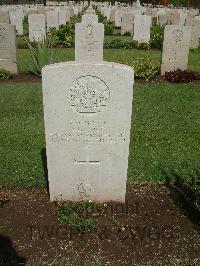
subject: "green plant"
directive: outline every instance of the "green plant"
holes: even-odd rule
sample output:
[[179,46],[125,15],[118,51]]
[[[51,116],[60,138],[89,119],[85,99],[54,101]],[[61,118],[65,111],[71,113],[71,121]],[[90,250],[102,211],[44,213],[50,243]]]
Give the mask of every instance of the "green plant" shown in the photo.
[[60,25],[59,29],[57,30],[54,28],[49,29],[48,34],[48,36],[51,36],[53,38],[55,47],[56,46],[59,45],[64,45],[66,47],[72,47],[73,45],[74,26],[74,25],[70,23],[66,23],[65,25]]
[[143,42],[141,43],[137,41],[133,40],[133,47],[137,49],[144,50],[149,50],[150,48],[150,47],[149,43],[145,43]]
[[144,56],[142,57],[137,59],[133,61],[132,65],[134,69],[135,73],[135,77],[139,78],[144,79],[147,81],[155,76],[158,72],[158,67],[154,65],[150,58]]
[[126,32],[122,35],[125,36],[131,36],[131,33],[130,32]]
[[57,50],[53,49],[53,38],[47,36],[46,40],[45,41],[36,43],[38,42],[31,43],[25,38],[29,51],[29,53],[31,61],[25,64],[29,72],[35,74],[39,76],[41,76],[41,71],[44,66],[47,65],[55,63],[56,59],[56,51]]
[[96,223],[93,218],[94,213],[99,212],[102,210],[102,206],[86,200],[87,201],[83,201],[75,203],[72,202],[68,203],[64,203],[58,204],[58,208],[57,215],[59,221],[63,224],[68,225],[82,233],[87,233],[92,231],[96,229]]
[[105,21],[107,22],[104,23],[104,27],[105,35],[113,35],[114,31],[114,26],[112,22]]
[[133,48],[133,44],[132,40],[131,42],[122,42],[124,41],[117,39],[115,39],[110,42],[108,42],[104,44],[104,48],[111,49],[123,49],[121,48],[127,49],[131,49]]
[[171,83],[189,83],[193,81],[194,80],[200,79],[200,73],[192,71],[186,70],[176,69],[178,70],[170,71],[165,73],[165,78]]
[[4,69],[0,69],[0,79],[9,79],[13,77],[13,73],[11,73],[11,72]]
[[155,25],[151,28],[150,39],[150,44],[151,48],[154,48],[161,49],[163,44],[164,34],[164,28],[163,26]]

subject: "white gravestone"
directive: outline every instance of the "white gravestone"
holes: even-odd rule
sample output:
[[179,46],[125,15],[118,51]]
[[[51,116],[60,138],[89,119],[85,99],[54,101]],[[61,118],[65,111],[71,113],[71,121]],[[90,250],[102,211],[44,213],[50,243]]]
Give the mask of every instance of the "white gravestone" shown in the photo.
[[150,37],[151,18],[150,16],[144,15],[136,15],[134,18],[134,33],[133,40],[138,41],[140,43],[149,43]]
[[104,25],[100,23],[77,23],[75,26],[75,37],[76,35],[75,42],[75,60],[100,61],[104,60],[103,59],[103,51],[104,31]]
[[95,14],[84,14],[83,13],[81,22],[84,23],[98,23],[98,16]]
[[21,11],[20,13],[17,11],[10,11],[10,18],[11,24],[16,26],[16,31],[17,35],[23,35],[23,18],[21,14]]
[[67,11],[65,10],[60,10],[59,13],[59,25],[65,25],[67,21]]
[[33,14],[28,16],[29,30],[29,40],[32,42],[36,41],[37,42],[43,42],[46,37],[46,18],[44,14]]
[[54,28],[59,29],[59,15],[58,11],[48,11],[47,13],[46,11],[47,25],[47,32],[50,28]]
[[123,13],[122,16],[121,31],[121,35],[122,35],[128,32],[132,34],[130,35],[133,35],[133,29],[134,17],[133,13]]
[[9,12],[7,11],[0,11],[0,23],[5,23],[9,24],[10,23],[10,19]]
[[4,69],[9,71],[13,73],[17,73],[17,68],[16,49],[16,28],[14,25],[6,24],[1,23],[0,26],[0,69]]
[[191,19],[191,25],[190,23],[191,29],[191,33],[190,48],[198,48],[200,44],[200,18],[196,17],[195,17]]
[[119,10],[118,9],[115,13],[115,27],[121,27],[121,23],[123,11]]
[[133,69],[127,66],[108,62],[66,62],[43,67],[42,73],[43,95],[45,127],[49,188],[51,200],[70,200],[74,201],[89,200],[101,202],[112,201],[125,202],[130,135],[133,90],[134,74]]
[[191,31],[190,27],[186,26],[167,25],[165,28],[164,35],[164,39],[162,57],[161,71],[161,75],[165,75],[165,72],[169,71],[173,71],[178,69],[185,70],[187,69],[188,59],[189,50],[190,38]]

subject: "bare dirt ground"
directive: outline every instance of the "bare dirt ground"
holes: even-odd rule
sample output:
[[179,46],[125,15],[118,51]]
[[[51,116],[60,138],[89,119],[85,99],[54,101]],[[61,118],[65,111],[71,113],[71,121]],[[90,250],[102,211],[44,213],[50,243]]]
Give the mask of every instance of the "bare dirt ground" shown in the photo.
[[82,234],[59,223],[56,214],[57,208],[55,203],[49,202],[49,198],[47,190],[42,188],[4,188],[0,189],[1,202],[0,211],[0,265],[23,265],[26,263],[29,265],[146,265],[200,265],[200,234],[198,224],[200,220],[200,216],[183,203],[182,199],[175,190],[167,187],[163,184],[151,184],[129,184],[126,199],[126,204],[109,203],[105,204],[104,213],[98,214],[94,217],[98,225],[97,230],[91,233]]

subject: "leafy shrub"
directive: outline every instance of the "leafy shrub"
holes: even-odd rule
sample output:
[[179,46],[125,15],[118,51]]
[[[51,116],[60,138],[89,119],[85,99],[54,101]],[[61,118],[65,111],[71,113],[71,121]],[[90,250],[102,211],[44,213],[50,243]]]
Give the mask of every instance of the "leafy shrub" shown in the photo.
[[0,79],[9,79],[13,77],[13,73],[10,72],[4,69],[0,69]]
[[133,43],[133,47],[137,49],[144,50],[149,50],[150,49],[150,45],[147,43],[142,43],[144,42],[141,43],[137,41],[134,40]]
[[110,42],[104,44],[104,48],[111,49],[123,49],[121,48],[127,49],[131,49],[133,48],[133,44],[132,40],[131,42],[123,42],[122,40],[116,39],[114,40],[113,40]]
[[140,58],[138,58],[134,61],[133,61],[132,65],[134,69],[135,73],[135,77],[139,78],[144,79],[147,81],[155,76],[158,72],[158,67],[154,65],[150,58],[144,56]]
[[48,34],[48,36],[51,36],[54,40],[54,44],[55,46],[60,45],[64,45],[66,47],[72,47],[73,45],[74,26],[74,25],[70,23],[66,23],[66,25],[60,25],[58,30],[57,30],[54,28],[49,29]]
[[31,43],[25,38],[29,51],[30,57],[30,62],[26,63],[26,66],[29,72],[35,74],[39,76],[41,76],[41,71],[44,66],[47,65],[55,63],[55,59],[56,51],[57,50],[53,49],[53,41],[52,37],[47,37],[47,39],[45,41],[36,43]]
[[114,26],[112,22],[111,22],[106,21],[104,24],[105,35],[113,35],[115,27],[114,29]]
[[102,208],[102,206],[88,201],[87,199],[86,201],[82,201],[77,203],[70,202],[72,203],[62,203],[58,205],[58,209],[57,214],[58,220],[63,224],[68,225],[82,233],[87,233],[92,231],[96,228],[96,224],[93,218],[94,213],[99,212],[101,212]]
[[200,79],[200,73],[186,70],[176,69],[178,70],[166,72],[165,74],[165,78],[171,83],[189,83],[193,81],[193,80]]
[[130,32],[126,32],[122,35],[125,36],[131,36],[131,33]]
[[163,44],[164,36],[164,28],[163,26],[155,25],[151,28],[150,39],[150,44],[151,48],[156,48],[161,49]]

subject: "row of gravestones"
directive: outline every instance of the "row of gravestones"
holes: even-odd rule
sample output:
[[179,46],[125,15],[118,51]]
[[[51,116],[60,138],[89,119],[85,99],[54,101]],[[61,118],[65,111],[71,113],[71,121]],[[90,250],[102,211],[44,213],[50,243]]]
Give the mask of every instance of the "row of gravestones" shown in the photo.
[[[131,121],[134,77],[134,70],[127,66],[103,61],[103,49],[104,27],[98,20],[95,14],[90,12],[84,15],[84,21],[75,25],[75,61],[50,65],[43,68],[42,75],[43,96],[48,174],[50,196],[51,200],[70,200],[74,201],[91,200],[100,202],[111,201],[125,202]],[[190,28],[186,26],[179,26],[171,25],[165,27],[165,37],[162,64],[162,75],[167,70],[178,68],[186,69],[188,57]]]
[[[76,60],[81,60],[87,58],[91,60],[95,60],[102,61],[103,57],[104,25],[98,22],[98,16],[92,11],[89,9],[82,17],[82,23],[76,24],[75,37],[75,56]],[[188,58],[190,42],[191,28],[188,26],[184,26],[166,25],[164,33],[164,40],[162,56],[161,73],[163,76],[166,71],[174,70],[179,68],[183,70],[187,69]],[[0,68],[6,69],[12,72],[16,73],[17,71],[15,35],[15,26],[1,23],[0,26]],[[138,30],[138,35],[141,35],[141,31]],[[142,31],[144,37],[145,30]]]
[[[142,9],[132,9],[132,12],[129,7],[128,11],[120,10],[115,10],[114,16],[111,16],[109,20],[114,21],[116,27],[121,27],[121,35],[124,35],[125,33],[129,33],[133,36],[133,40],[137,41],[140,43],[149,43],[150,39],[150,31],[152,23],[152,16],[148,15],[142,15]],[[158,20],[158,24],[162,25],[166,25],[189,26],[191,27],[190,48],[198,48],[200,39],[200,16],[195,16],[198,12],[189,13],[185,13],[181,10],[175,11],[177,12],[161,10],[157,12]],[[163,19],[164,13],[162,12],[168,12],[168,15],[166,15],[166,19]],[[105,9],[103,9],[103,16],[105,13]]]
[[16,26],[17,35],[23,35],[23,20],[25,16],[29,17],[31,22],[33,25],[33,27],[37,28],[37,17],[39,20],[39,26],[43,26],[44,22],[47,23],[47,29],[54,27],[58,29],[59,25],[65,24],[65,23],[69,21],[72,16],[77,14],[82,11],[83,7],[84,6],[76,6],[70,7],[66,6],[64,7],[55,7],[51,8],[47,7],[39,7],[31,8],[31,7],[24,12],[24,8],[7,8],[11,10],[6,11],[5,8],[1,9],[0,12],[0,23],[9,23]]

